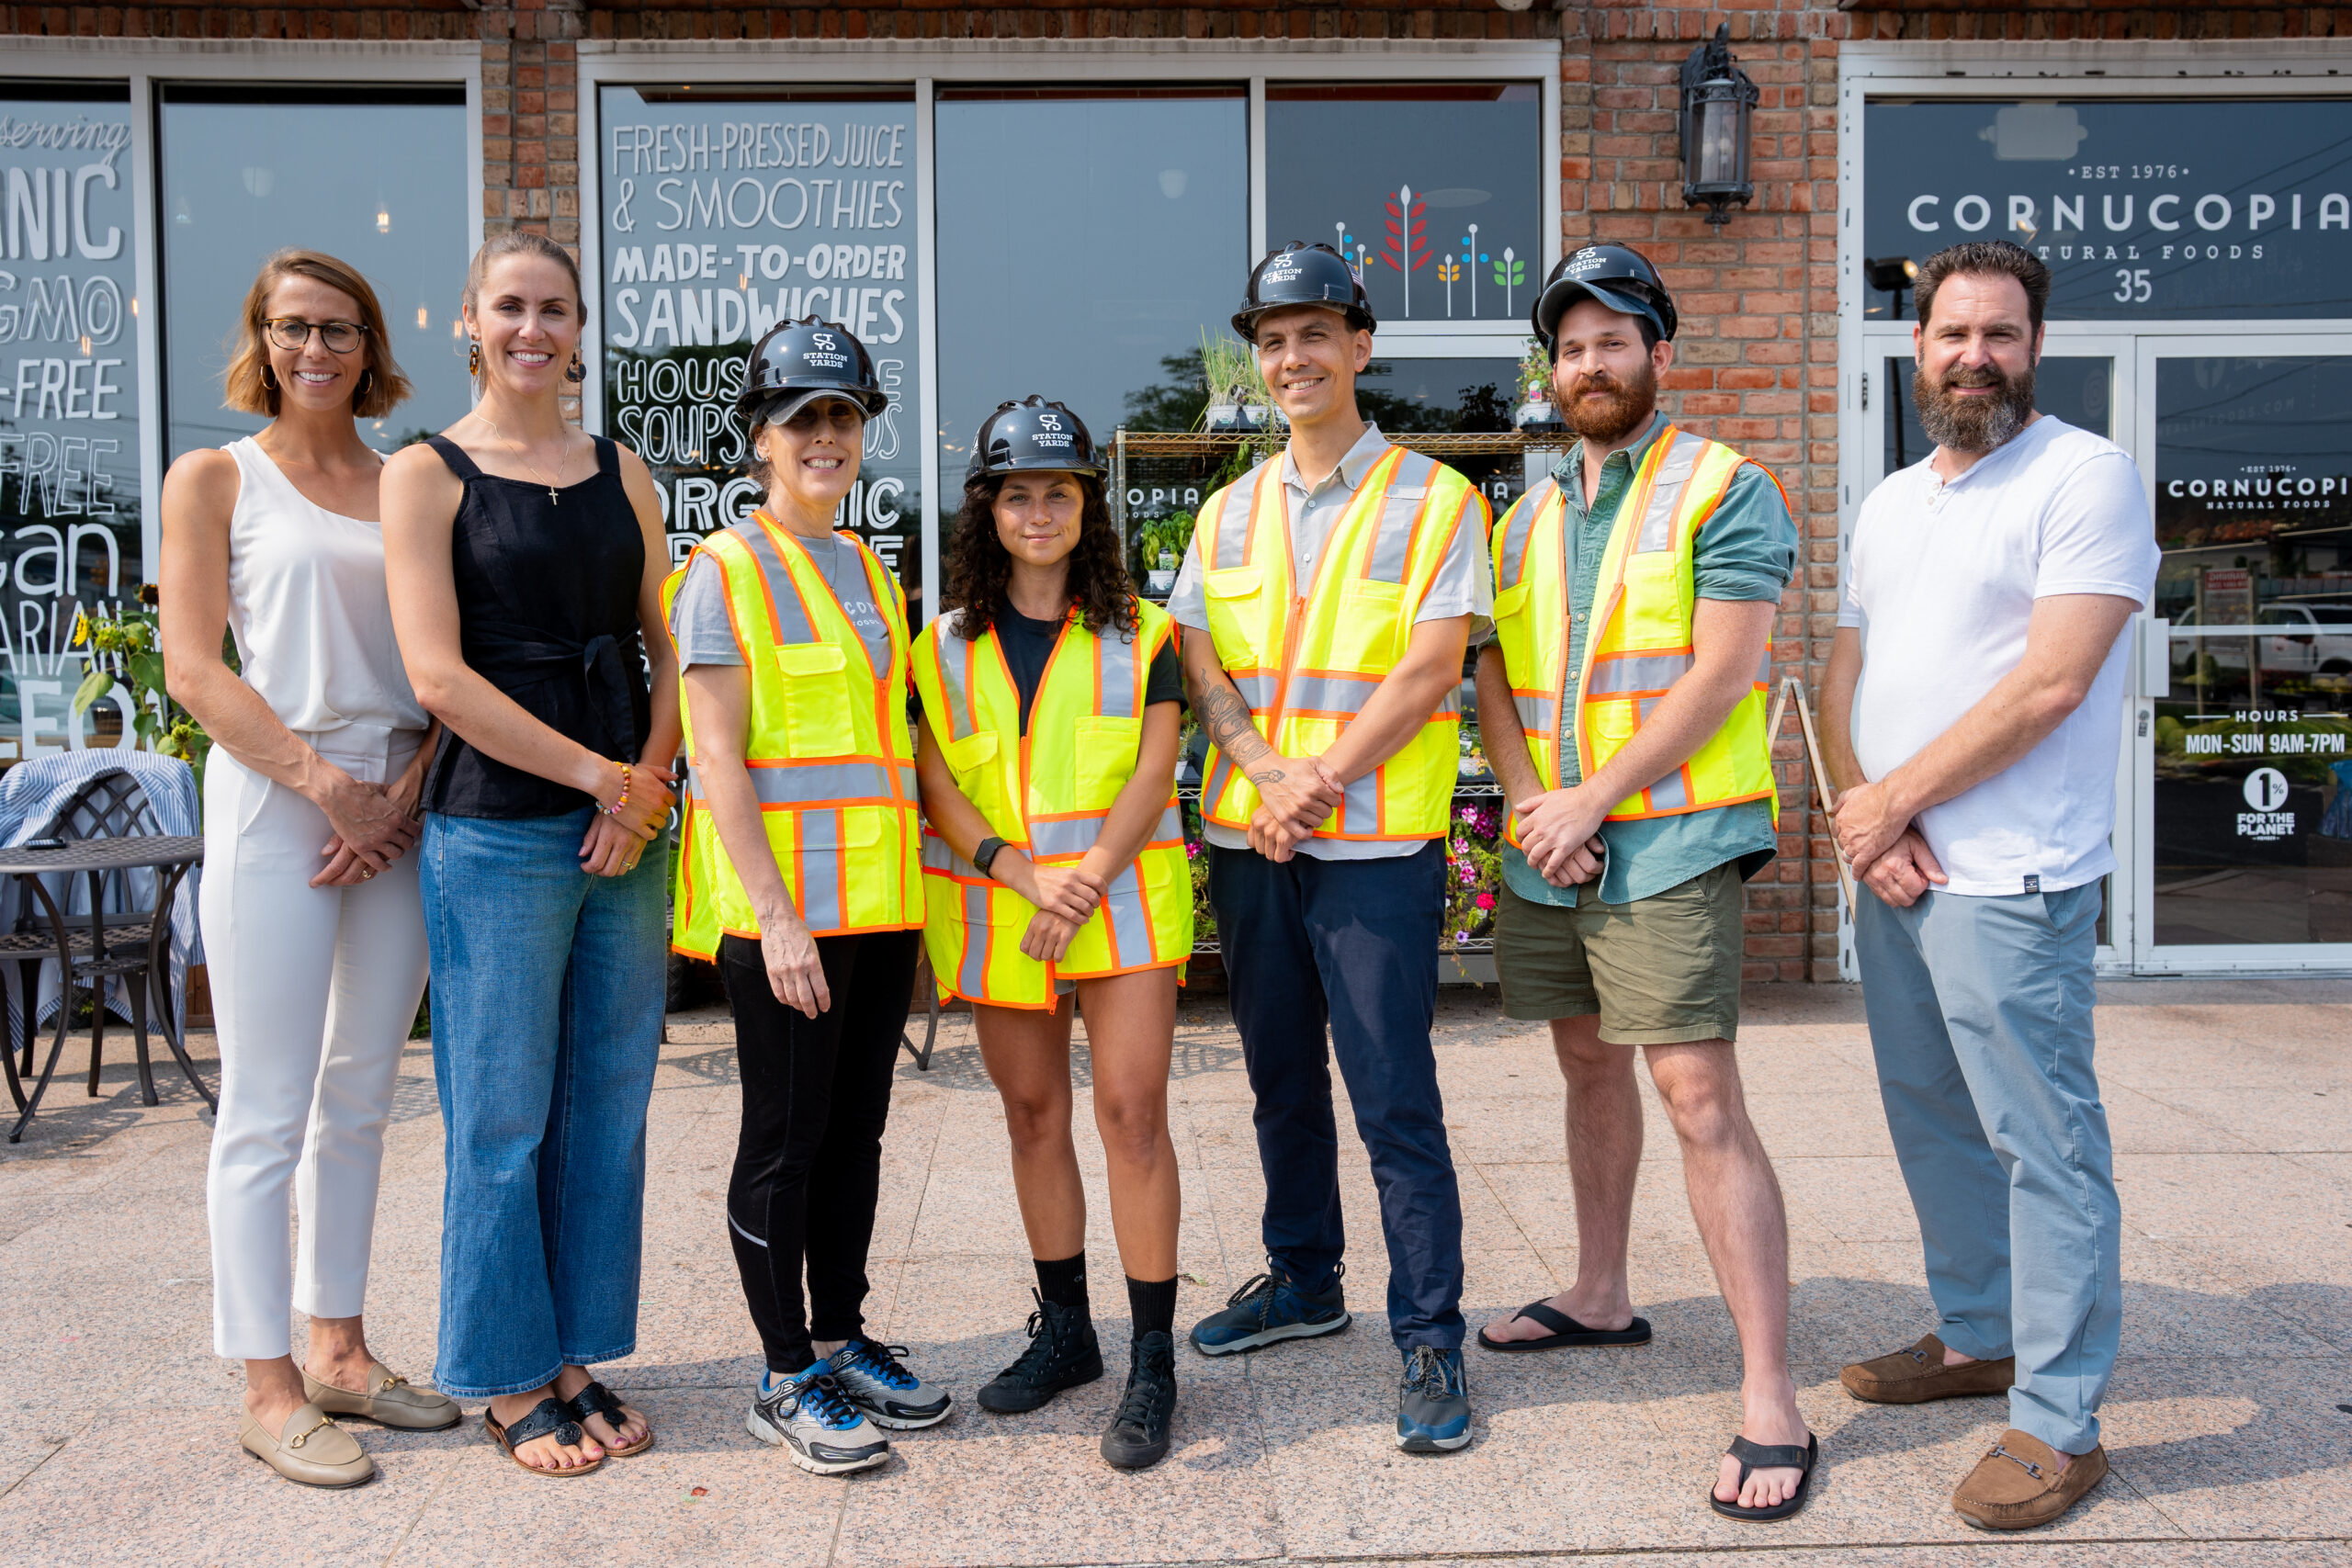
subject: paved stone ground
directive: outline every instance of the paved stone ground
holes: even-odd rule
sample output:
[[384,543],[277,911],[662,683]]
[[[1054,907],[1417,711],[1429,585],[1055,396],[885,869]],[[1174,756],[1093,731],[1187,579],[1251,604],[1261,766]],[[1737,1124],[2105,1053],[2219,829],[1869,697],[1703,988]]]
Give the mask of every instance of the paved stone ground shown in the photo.
[[[493,1563],[1031,1564],[1597,1557],[1605,1562],[1809,1564],[2352,1564],[2352,985],[2302,982],[2109,986],[2098,1020],[2127,1222],[2125,1350],[2108,1411],[2112,1477],[2061,1526],[2026,1540],[1975,1537],[1945,1506],[1951,1486],[2005,1424],[1997,1401],[1883,1409],[1849,1401],[1835,1380],[1842,1361],[1906,1345],[1931,1323],[1910,1210],[1878,1107],[1857,997],[1840,987],[1752,990],[1742,1061],[1792,1213],[1795,1372],[1826,1464],[1809,1511],[1785,1526],[1744,1527],[1712,1517],[1699,1494],[1736,1420],[1735,1340],[1685,1207],[1674,1142],[1654,1101],[1635,1224],[1634,1293],[1658,1331],[1649,1348],[1509,1359],[1470,1352],[1478,1440],[1456,1456],[1401,1456],[1389,1437],[1396,1360],[1378,1324],[1383,1269],[1361,1153],[1344,1158],[1359,1325],[1345,1336],[1215,1363],[1181,1349],[1177,1450],[1152,1472],[1114,1473],[1093,1453],[1115,1379],[1021,1418],[986,1416],[967,1398],[1018,1347],[1030,1274],[1006,1169],[1001,1116],[965,1025],[950,1020],[929,1074],[903,1061],[888,1147],[870,1321],[967,1404],[874,1473],[824,1482],[795,1471],[741,1426],[757,1355],[722,1232],[738,1097],[725,1015],[675,1017],[654,1097],[640,1353],[605,1374],[651,1412],[659,1446],[573,1483],[526,1476],[488,1444],[473,1414],[452,1433],[403,1437],[356,1425],[383,1477],[355,1494],[310,1493],[277,1480],[234,1444],[235,1370],[210,1356],[203,1172],[210,1123],[184,1085],[144,1111],[127,1066],[110,1066],[96,1101],[65,1080],[23,1145],[0,1152],[0,1562]],[[1508,1023],[1477,992],[1448,994],[1440,1059],[1464,1186],[1472,1320],[1550,1292],[1573,1273],[1574,1237],[1555,1074],[1542,1032]],[[1236,1036],[1216,1000],[1183,1009],[1171,1104],[1186,1191],[1180,1327],[1256,1271],[1260,1180]],[[369,1326],[379,1354],[422,1379],[432,1367],[441,1140],[426,1049],[405,1058],[387,1160]],[[1088,1158],[1097,1280],[1116,1280],[1098,1150]],[[1114,1284],[1102,1303],[1107,1358],[1124,1366],[1126,1330]]]

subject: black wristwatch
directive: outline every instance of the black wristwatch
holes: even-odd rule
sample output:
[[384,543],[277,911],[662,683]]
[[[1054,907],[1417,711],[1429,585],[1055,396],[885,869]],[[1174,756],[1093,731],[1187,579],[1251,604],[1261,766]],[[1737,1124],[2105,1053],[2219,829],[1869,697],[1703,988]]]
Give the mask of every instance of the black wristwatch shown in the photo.
[[984,876],[991,874],[991,865],[998,853],[1008,846],[1001,837],[990,836],[982,840],[974,852],[973,863]]

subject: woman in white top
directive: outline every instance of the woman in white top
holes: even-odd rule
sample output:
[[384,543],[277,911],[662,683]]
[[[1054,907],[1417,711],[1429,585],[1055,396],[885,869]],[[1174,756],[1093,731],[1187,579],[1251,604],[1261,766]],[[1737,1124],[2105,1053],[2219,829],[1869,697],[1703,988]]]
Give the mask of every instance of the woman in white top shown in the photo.
[[[426,948],[413,847],[431,721],[412,693],[391,626],[378,501],[382,459],[359,438],[356,418],[384,415],[407,395],[375,293],[356,270],[319,253],[285,249],[268,258],[248,294],[225,384],[227,407],[273,416],[259,435],[185,456],[170,468],[162,497],[161,622],[169,690],[213,739],[203,786],[206,860],[199,902],[223,1072],[209,1176],[217,1353],[246,1363],[242,1445],[288,1479],[321,1487],[355,1485],[374,1476],[374,1461],[331,1417],[347,1414],[405,1428],[444,1428],[460,1418],[456,1403],[390,1373],[368,1348],[361,1323],[383,1142],[401,1054],[426,982]],[[309,1314],[309,1354],[299,1371],[289,1357],[292,1306]],[[288,1186],[300,1212],[300,1244],[288,1247]],[[223,661],[223,627],[233,633],[241,673]]]

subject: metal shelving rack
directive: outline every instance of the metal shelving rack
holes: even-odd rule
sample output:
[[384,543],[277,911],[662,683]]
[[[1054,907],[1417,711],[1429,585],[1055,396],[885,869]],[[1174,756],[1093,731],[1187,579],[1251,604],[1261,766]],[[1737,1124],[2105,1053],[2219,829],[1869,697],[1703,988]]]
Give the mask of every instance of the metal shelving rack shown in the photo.
[[[1248,446],[1272,451],[1279,443],[1279,432],[1148,433],[1118,428],[1110,442],[1110,510],[1124,541],[1132,542],[1139,508],[1151,507],[1150,492],[1157,491],[1163,504],[1153,515],[1195,509],[1170,499],[1185,489],[1184,479],[1206,499],[1207,479],[1227,467],[1235,452]],[[1508,473],[1516,458],[1523,486],[1574,445],[1575,435],[1565,431],[1515,432],[1498,433],[1385,432],[1397,445],[1467,470],[1475,480]],[[1456,969],[1448,981],[1486,984],[1495,980],[1490,936],[1442,946],[1441,953]],[[1502,793],[1490,773],[1464,777],[1455,792],[1455,802],[1500,800]],[[1196,773],[1191,782],[1179,782],[1178,797],[1187,807],[1197,807],[1199,788]],[[1465,671],[1465,723],[1475,726],[1476,701]],[[1196,954],[1215,954],[1221,949],[1214,938],[1196,943]],[[1182,768],[1193,775],[1197,764],[1189,749]]]

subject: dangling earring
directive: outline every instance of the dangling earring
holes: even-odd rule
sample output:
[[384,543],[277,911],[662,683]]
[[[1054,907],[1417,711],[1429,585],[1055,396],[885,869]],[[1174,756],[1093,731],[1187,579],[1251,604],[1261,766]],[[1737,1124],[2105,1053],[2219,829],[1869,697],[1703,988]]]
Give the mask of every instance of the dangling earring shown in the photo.
[[479,340],[473,340],[469,347],[468,366],[469,377],[479,377],[481,367],[481,345]]
[[372,384],[373,375],[372,367],[364,368],[356,387],[353,400],[355,412],[364,401]]
[[585,381],[586,371],[576,350],[564,373],[564,379],[575,385]]
[[266,363],[261,369],[261,381],[266,389],[276,392],[280,389],[274,377],[272,367]]

